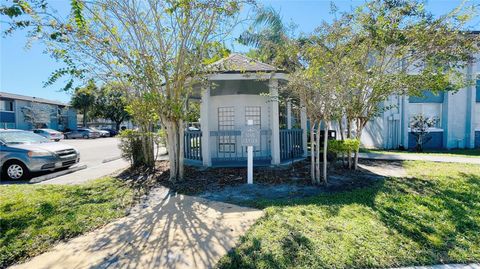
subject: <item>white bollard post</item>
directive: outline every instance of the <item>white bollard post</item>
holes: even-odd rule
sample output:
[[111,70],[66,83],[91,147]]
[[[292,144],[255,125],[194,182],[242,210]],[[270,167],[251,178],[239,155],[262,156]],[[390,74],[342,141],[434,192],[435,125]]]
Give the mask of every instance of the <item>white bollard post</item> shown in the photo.
[[[253,146],[247,146],[247,183],[249,184],[253,184]],[[253,120],[248,120],[247,123],[248,126],[253,125]]]

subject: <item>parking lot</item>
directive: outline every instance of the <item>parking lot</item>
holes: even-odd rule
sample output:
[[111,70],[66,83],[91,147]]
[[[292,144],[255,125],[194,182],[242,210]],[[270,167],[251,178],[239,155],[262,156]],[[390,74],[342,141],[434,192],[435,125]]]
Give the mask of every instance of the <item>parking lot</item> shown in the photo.
[[[110,138],[82,139],[66,139],[54,143],[62,143],[76,148],[80,153],[80,162],[69,169],[61,169],[53,171],[35,172],[30,174],[30,177],[25,180],[19,181],[14,181],[0,180],[0,184],[23,184],[27,183],[66,184],[77,184],[108,175],[114,172],[127,167],[129,162],[121,158],[121,151],[118,146],[121,141],[117,138],[114,137]],[[166,149],[163,147],[158,150],[158,160],[164,160],[168,158],[166,154]]]
[[60,141],[59,143],[64,143],[70,145],[74,147],[80,151],[80,163],[88,166],[89,167],[95,166],[116,158],[120,158],[121,152],[119,148],[118,149],[119,139],[117,138],[98,138],[96,139],[68,139]]
[[[25,180],[16,181],[2,180],[0,177],[0,184],[22,184],[30,182],[35,182],[59,178],[59,182],[61,182],[62,175],[73,172],[73,174],[63,176],[69,178],[82,177],[86,175],[94,175],[97,173],[99,177],[119,169],[124,168],[127,162],[121,158],[121,152],[118,147],[119,143],[119,138],[99,138],[95,139],[68,139],[54,142],[69,145],[76,148],[80,153],[80,162],[68,170],[62,169],[53,171],[35,172],[31,173],[29,177]],[[91,170],[87,174],[85,170]],[[82,171],[82,173],[77,172],[75,171]],[[100,173],[102,170],[104,174]]]

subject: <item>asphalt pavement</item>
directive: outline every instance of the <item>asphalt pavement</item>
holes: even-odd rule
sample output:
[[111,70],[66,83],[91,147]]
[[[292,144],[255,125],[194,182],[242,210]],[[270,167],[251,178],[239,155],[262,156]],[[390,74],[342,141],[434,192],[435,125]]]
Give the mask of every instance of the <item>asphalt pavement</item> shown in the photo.
[[[30,183],[47,184],[80,184],[98,178],[113,174],[129,167],[129,162],[121,158],[121,151],[118,146],[121,141],[117,138],[111,138],[83,139],[73,139],[63,140],[57,143],[63,143],[75,147],[80,153],[80,162],[69,169],[64,169],[52,172],[42,172],[34,173],[32,180],[22,181],[2,181],[1,184],[26,184]],[[158,159],[167,159],[165,148],[160,148]]]
[[[61,142],[72,146],[79,150],[80,154],[80,162],[77,166],[84,166],[85,168],[72,173],[68,173],[43,180],[38,184],[59,184],[63,185],[80,184],[92,180],[117,173],[127,168],[131,164],[122,158],[121,157],[121,151],[118,146],[121,141],[117,138],[99,138],[95,139],[64,140]],[[167,159],[166,150],[165,148],[160,148],[158,159]]]
[[113,137],[111,138],[83,139],[71,139],[63,140],[59,143],[67,144],[79,150],[80,154],[80,164],[88,166],[86,167],[91,167],[102,164],[107,161],[111,161],[115,159],[119,159],[121,156],[121,152],[118,146],[120,141],[118,138]]

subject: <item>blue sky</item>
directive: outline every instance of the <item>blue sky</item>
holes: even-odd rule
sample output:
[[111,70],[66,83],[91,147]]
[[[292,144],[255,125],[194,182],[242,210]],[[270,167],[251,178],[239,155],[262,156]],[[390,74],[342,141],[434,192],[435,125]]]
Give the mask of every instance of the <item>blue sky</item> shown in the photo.
[[[26,50],[25,45],[27,40],[24,32],[18,32],[11,36],[0,39],[0,91],[4,91],[14,93],[46,98],[66,102],[70,101],[70,95],[59,90],[64,85],[61,82],[43,89],[43,83],[55,69],[60,68],[62,65],[56,62],[47,55],[43,53],[44,47],[40,44],[34,42],[30,48]],[[298,26],[298,31],[306,33],[310,32],[324,20],[328,21],[331,17],[330,10],[330,0],[314,0],[308,1],[296,0],[274,0],[272,1],[262,1],[262,5],[271,6],[279,10],[285,22],[292,22]],[[460,3],[460,0],[430,0],[427,8],[436,14],[441,14],[452,9]],[[341,0],[339,1],[334,1],[337,6],[341,10],[347,11],[364,2],[363,0]],[[247,25],[239,26],[226,43],[235,51],[243,51],[246,49],[233,41],[233,40]],[[48,1],[61,12],[66,12],[70,1]],[[480,31],[480,16],[471,23],[471,27]],[[480,4],[480,0],[471,0],[471,3]]]

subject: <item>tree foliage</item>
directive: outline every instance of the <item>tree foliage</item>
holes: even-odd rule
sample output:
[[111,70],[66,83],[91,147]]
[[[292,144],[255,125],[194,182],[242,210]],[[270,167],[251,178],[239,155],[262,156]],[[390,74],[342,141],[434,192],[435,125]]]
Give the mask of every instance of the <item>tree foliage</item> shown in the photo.
[[130,116],[126,109],[128,103],[125,95],[126,91],[120,84],[116,83],[110,83],[101,87],[99,91],[95,93],[95,103],[92,112],[95,117],[99,117],[113,121],[115,124],[115,128],[117,131],[120,129],[120,125],[123,121],[128,120]]
[[80,110],[83,116],[83,126],[87,128],[88,119],[88,115],[90,111],[91,111],[95,104],[96,98],[96,93],[98,89],[93,81],[89,81],[85,87],[80,88],[76,88],[73,94],[70,105],[74,108]]
[[[160,120],[167,130],[167,138],[169,142],[170,173],[172,180],[183,178],[183,138],[184,122],[189,114],[187,103],[192,91],[192,85],[203,83],[206,73],[205,66],[212,57],[212,52],[217,50],[222,39],[236,22],[236,16],[242,4],[249,1],[235,0],[213,0],[209,1],[177,0],[158,1],[152,0],[97,0],[93,1],[71,0],[71,13],[65,20],[48,12],[48,8],[32,8],[27,14],[30,20],[29,26],[36,36],[47,43],[49,50],[54,57],[67,63],[67,68],[59,70],[47,82],[51,83],[63,75],[80,76],[86,79],[93,78],[100,82],[116,82],[124,86],[133,85],[127,92],[130,109],[137,111],[133,115],[142,132],[149,132],[155,119]],[[148,157],[153,150],[152,143],[145,140],[144,152]],[[154,166],[154,159],[146,157],[145,165]],[[19,22],[18,17],[11,16],[13,27]],[[151,107],[155,108],[155,118],[150,112]],[[150,118],[137,118],[143,115]]]
[[[359,140],[367,123],[393,106],[388,103],[388,98],[394,95],[419,95],[426,89],[436,92],[441,91],[456,91],[472,83],[465,70],[474,60],[473,56],[478,52],[478,37],[464,30],[466,24],[474,15],[470,6],[462,5],[442,16],[435,16],[426,10],[423,3],[418,1],[389,1],[373,0],[357,8],[354,12],[340,14],[333,21],[324,23],[308,38],[308,42],[298,47],[299,55],[303,68],[291,74],[291,83],[299,83],[302,87],[290,87],[304,101],[310,120],[324,118],[328,115],[328,120],[345,118],[347,123],[347,138],[354,138]],[[329,109],[318,99],[327,100],[338,105],[333,109]],[[355,169],[358,161],[358,151],[356,149],[354,163]],[[333,96],[325,99],[324,95]]]
[[[390,106],[386,102],[391,95],[419,95],[423,90],[428,89],[434,92],[449,90],[454,91],[462,88],[471,83],[464,70],[474,60],[473,56],[478,50],[478,37],[474,36],[467,31],[462,31],[474,14],[469,6],[461,5],[453,10],[441,16],[435,16],[426,10],[423,2],[415,1],[388,1],[372,0],[359,8],[352,14],[342,16],[337,23],[343,28],[349,29],[348,35],[337,41],[345,42],[346,46],[341,51],[343,67],[346,72],[345,81],[346,103],[348,107],[346,114],[348,122],[353,122],[354,129],[354,136],[359,139],[366,124]],[[355,159],[355,168],[358,161],[358,150]]]
[[415,138],[415,143],[416,141],[415,148],[417,152],[422,152],[425,144],[429,142],[433,138],[428,134],[430,134],[431,128],[436,126],[440,119],[432,117],[428,117],[422,114],[418,114],[413,116],[410,122],[410,127],[413,134]]
[[45,128],[50,122],[52,114],[52,110],[49,105],[35,102],[29,104],[20,108],[24,117],[24,121],[28,124],[30,129],[39,128]]
[[290,72],[294,71],[299,65],[297,56],[289,48],[293,45],[290,43],[294,41],[293,33],[294,27],[285,24],[282,20],[282,18],[278,11],[271,7],[258,7],[255,11],[255,15],[252,23],[249,28],[240,35],[237,40],[240,43],[244,45],[253,47],[255,49],[248,52],[248,56],[266,63],[268,63]]

